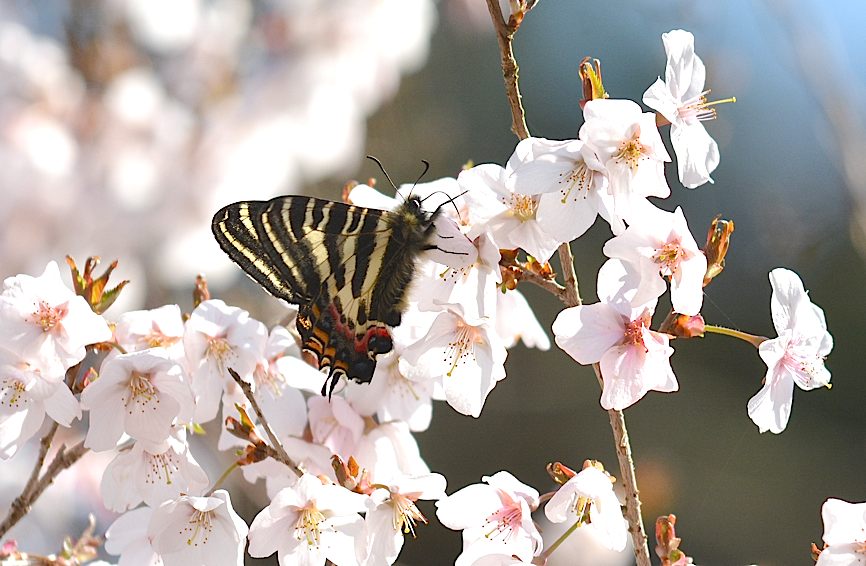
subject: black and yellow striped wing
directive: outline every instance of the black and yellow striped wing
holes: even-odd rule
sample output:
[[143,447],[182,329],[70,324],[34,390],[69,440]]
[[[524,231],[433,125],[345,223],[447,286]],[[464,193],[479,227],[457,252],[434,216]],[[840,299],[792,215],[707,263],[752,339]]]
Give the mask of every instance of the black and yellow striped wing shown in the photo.
[[434,213],[424,213],[417,198],[410,198],[394,211],[385,211],[303,196],[285,196],[266,201],[244,201],[225,206],[213,217],[212,230],[220,246],[242,269],[272,294],[300,306],[297,324],[304,351],[313,356],[318,367],[328,372],[332,390],[342,375],[360,382],[370,382],[378,355],[392,350],[392,343],[388,327],[399,325],[407,288],[414,274],[415,260],[420,252],[431,247]]

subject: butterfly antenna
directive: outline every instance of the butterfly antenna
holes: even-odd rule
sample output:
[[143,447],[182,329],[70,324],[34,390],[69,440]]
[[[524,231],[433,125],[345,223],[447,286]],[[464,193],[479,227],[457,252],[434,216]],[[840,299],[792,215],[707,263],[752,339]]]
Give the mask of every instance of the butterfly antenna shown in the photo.
[[421,200],[422,203],[428,198],[436,194],[444,194],[448,199],[442,203],[437,207],[437,210],[449,204],[453,206],[458,217],[460,217],[460,212],[455,203],[456,200],[470,191],[465,190],[454,197],[450,197],[446,192],[442,191],[436,191]]
[[385,169],[383,165],[379,159],[371,155],[367,155],[366,158],[371,160],[376,163],[392,187],[395,191],[398,189]]
[[424,165],[424,167],[422,171],[418,177],[413,184],[413,187],[424,177],[429,170],[430,166],[430,163],[426,160],[421,159],[423,160],[421,160]]

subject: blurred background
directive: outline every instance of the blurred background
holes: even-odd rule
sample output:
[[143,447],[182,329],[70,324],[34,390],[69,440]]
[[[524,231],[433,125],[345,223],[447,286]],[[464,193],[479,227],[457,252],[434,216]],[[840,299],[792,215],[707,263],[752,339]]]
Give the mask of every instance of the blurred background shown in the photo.
[[[427,179],[455,175],[466,161],[505,163],[515,144],[502,83],[497,45],[483,0],[257,0],[192,0],[8,1],[0,5],[0,260],[3,276],[41,273],[47,260],[92,255],[121,259],[120,275],[133,281],[110,313],[177,302],[188,311],[194,275],[206,272],[215,295],[247,309],[270,325],[277,321],[269,298],[226,260],[209,233],[213,211],[230,202],[297,192],[337,199],[346,180],[382,176],[363,156],[376,154],[398,184],[416,179],[422,158],[432,163]],[[865,501],[866,385],[858,356],[866,345],[860,326],[866,315],[863,293],[866,221],[866,94],[864,81],[866,8],[862,2],[621,0],[570,2],[541,0],[525,21],[514,41],[529,129],[537,137],[574,138],[581,123],[577,64],[585,54],[602,60],[605,86],[612,97],[637,99],[665,68],[661,33],[680,27],[694,33],[713,98],[738,97],[706,126],[719,143],[722,161],[711,184],[692,191],[677,185],[675,165],[667,169],[673,197],[657,204],[669,210],[681,205],[698,241],[717,212],[737,223],[725,272],[707,288],[703,315],[710,322],[772,337],[767,272],[782,265],[800,274],[814,302],[823,308],[836,343],[827,365],[833,374],[833,390],[796,391],[790,424],[782,435],[760,434],[746,414],[746,401],[759,389],[766,367],[749,345],[720,335],[676,344],[672,363],[681,385],[677,394],[652,393],[626,412],[648,532],[657,515],[676,513],[683,549],[700,564],[810,564],[809,542],[821,543],[820,505],[829,497]],[[556,459],[574,467],[593,457],[618,476],[612,437],[594,376],[558,350],[543,352],[517,347],[509,352],[507,379],[496,386],[477,422],[439,403],[430,429],[417,436],[428,465],[448,478],[449,493],[504,468],[542,492],[552,488],[543,466]],[[99,508],[98,483],[86,471],[102,465],[95,456],[62,478],[37,505],[32,518],[10,534],[22,539],[35,529],[75,534],[86,511]],[[438,526],[429,505],[430,524],[405,545],[400,564],[445,564],[459,553],[460,535]],[[590,303],[609,228],[602,222],[573,244],[582,297]],[[3,466],[0,485],[3,507],[19,489],[33,459],[25,453]],[[547,329],[561,305],[536,288],[523,289]],[[238,493],[238,504],[249,521],[263,504],[253,493],[248,502]],[[51,538],[35,551],[50,552],[60,538]]]

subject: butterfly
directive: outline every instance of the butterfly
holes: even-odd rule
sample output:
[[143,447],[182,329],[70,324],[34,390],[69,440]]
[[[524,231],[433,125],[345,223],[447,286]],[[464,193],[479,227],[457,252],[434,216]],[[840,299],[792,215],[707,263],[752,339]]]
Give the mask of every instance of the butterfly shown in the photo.
[[327,376],[321,392],[330,396],[342,376],[360,383],[370,383],[376,366],[376,357],[394,349],[389,327],[399,326],[406,305],[407,291],[416,270],[416,259],[427,250],[442,249],[436,244],[437,237],[453,238],[437,234],[436,224],[444,204],[429,212],[424,210],[422,198],[411,194],[391,212],[305,196],[281,196],[268,201],[244,201],[231,204],[218,211],[212,220],[212,230],[219,245],[244,271],[273,295],[299,306],[296,324],[302,343],[302,349]]

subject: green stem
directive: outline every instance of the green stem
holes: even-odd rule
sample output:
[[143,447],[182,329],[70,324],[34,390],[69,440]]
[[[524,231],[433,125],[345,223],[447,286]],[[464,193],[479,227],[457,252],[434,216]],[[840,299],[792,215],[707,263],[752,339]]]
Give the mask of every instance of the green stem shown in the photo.
[[704,325],[704,331],[706,332],[719,334],[729,336],[743,340],[751,344],[757,348],[762,343],[768,339],[762,336],[757,336],[740,331],[724,327],[712,325]]
[[208,496],[212,495],[221,485],[235,469],[239,468],[238,462],[234,462],[233,464],[228,467],[216,481],[213,486],[211,490],[208,492]]
[[579,519],[567,530],[553,543],[544,551],[542,555],[545,559],[549,558],[552,554],[574,531],[581,525],[582,519]]

